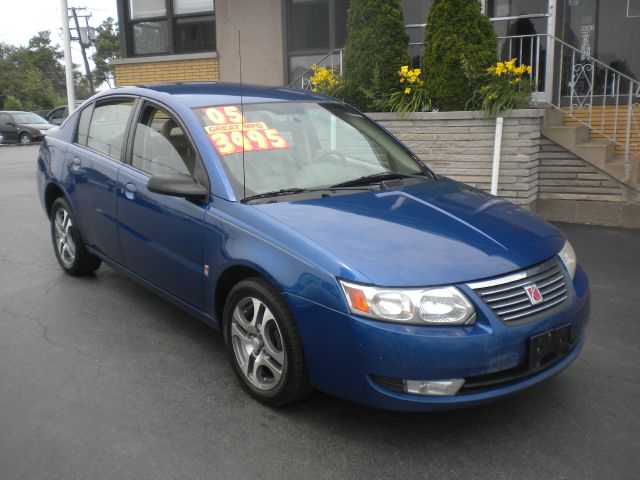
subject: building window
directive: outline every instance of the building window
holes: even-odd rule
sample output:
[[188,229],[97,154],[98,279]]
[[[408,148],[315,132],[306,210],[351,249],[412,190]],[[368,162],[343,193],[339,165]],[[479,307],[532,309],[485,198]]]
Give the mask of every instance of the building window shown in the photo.
[[186,53],[204,51],[212,51],[216,49],[215,27],[214,0],[124,0],[126,4],[127,19],[129,36],[127,43],[128,53],[133,56],[161,54]]
[[[323,58],[331,50],[343,48],[346,40],[346,23],[349,0],[287,0],[289,71],[291,81],[303,72],[313,63]],[[335,55],[337,61],[338,55]]]

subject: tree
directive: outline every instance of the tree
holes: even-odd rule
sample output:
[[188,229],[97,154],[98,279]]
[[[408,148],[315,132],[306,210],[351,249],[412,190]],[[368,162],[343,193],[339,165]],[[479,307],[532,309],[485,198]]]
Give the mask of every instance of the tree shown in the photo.
[[434,107],[443,110],[463,110],[478,86],[475,83],[497,59],[497,37],[487,16],[481,13],[480,2],[476,0],[435,0],[430,10],[425,31],[425,40],[423,60],[423,70],[428,88]]
[[375,109],[397,83],[397,73],[402,65],[408,65],[408,36],[405,31],[405,27],[399,0],[351,0],[348,12],[347,39],[344,51],[344,77],[345,85],[343,95],[347,101],[364,110]]
[[58,47],[51,44],[49,31],[41,31],[30,40],[28,47],[17,47],[5,44],[0,44],[0,105],[18,107],[30,110],[42,110],[49,109],[63,102],[64,88],[64,71],[59,61],[62,55]]
[[114,75],[113,66],[108,60],[112,58],[120,58],[120,53],[119,32],[118,25],[112,17],[107,17],[96,30],[96,37],[94,41],[95,52],[92,57],[95,67],[93,74],[97,86],[104,82],[110,86]]

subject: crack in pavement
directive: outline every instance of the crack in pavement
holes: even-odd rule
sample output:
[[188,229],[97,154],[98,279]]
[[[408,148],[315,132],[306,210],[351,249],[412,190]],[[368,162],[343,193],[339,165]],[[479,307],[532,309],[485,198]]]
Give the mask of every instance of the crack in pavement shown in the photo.
[[5,306],[0,306],[0,311],[14,317],[30,320],[36,323],[41,330],[40,337],[47,343],[52,346],[66,350],[72,349],[78,354],[93,361],[100,362],[100,359],[85,352],[82,349],[75,345],[68,345],[56,342],[49,337],[49,328],[52,326],[44,324],[39,318],[26,313],[19,313],[11,310]]

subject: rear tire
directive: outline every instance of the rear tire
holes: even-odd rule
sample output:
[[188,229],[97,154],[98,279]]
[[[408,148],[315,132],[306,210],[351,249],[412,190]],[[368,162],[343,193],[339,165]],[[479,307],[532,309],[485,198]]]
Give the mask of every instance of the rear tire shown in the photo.
[[294,319],[282,297],[272,285],[260,277],[253,277],[242,281],[235,285],[227,297],[223,315],[223,332],[230,362],[243,387],[252,397],[269,406],[281,406],[295,401],[309,394],[312,390],[307,374],[302,345]]
[[51,210],[51,236],[55,254],[59,264],[66,273],[73,276],[80,276],[92,273],[100,267],[101,261],[98,257],[88,252],[80,234],[77,224],[70,207],[67,201],[63,196],[54,201]]

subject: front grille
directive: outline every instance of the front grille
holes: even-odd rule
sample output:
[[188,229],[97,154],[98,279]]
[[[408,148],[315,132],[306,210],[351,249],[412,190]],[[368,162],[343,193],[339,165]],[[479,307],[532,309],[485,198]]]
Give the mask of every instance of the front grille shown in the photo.
[[[567,285],[564,271],[555,257],[543,263],[522,271],[493,279],[468,284],[503,322],[521,321],[562,304],[568,297]],[[530,300],[524,287],[536,285],[542,297],[542,301],[534,305]]]

